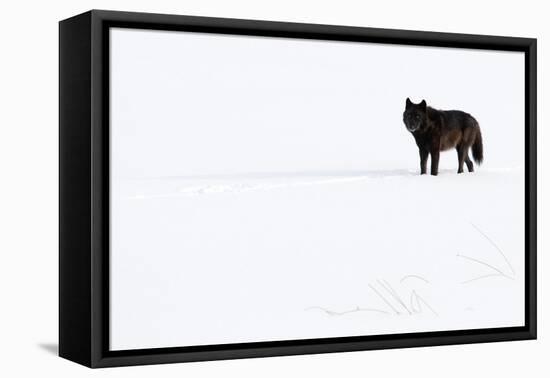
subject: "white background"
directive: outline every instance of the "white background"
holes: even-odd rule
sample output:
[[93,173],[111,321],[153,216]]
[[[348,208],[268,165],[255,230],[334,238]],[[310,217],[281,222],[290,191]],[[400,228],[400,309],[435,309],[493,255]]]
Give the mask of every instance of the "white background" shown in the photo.
[[[114,350],[224,343],[523,325],[524,195],[524,57],[523,53],[306,40],[121,29],[111,29],[111,247],[110,252],[111,346]],[[405,97],[424,94],[433,106],[454,106],[473,113],[482,127],[485,161],[475,174],[456,175],[456,151],[443,153],[439,177],[419,176],[417,147],[401,121]],[[377,297],[391,287],[407,303],[418,294],[433,310],[398,303],[395,309]],[[481,260],[513,275],[507,278],[470,259]],[[511,266],[475,227],[480,227],[509,260]],[[427,282],[400,281],[410,274],[421,275]],[[360,306],[371,311],[345,313]],[[326,308],[345,315],[326,315]]]
[[539,38],[539,194],[547,185],[548,176],[541,173],[550,156],[540,146],[550,143],[543,127],[547,117],[542,106],[549,83],[543,69],[550,36],[543,3],[531,1],[517,2],[487,2],[467,1],[449,4],[434,1],[402,2],[390,1],[375,5],[362,2],[341,1],[337,3],[283,1],[269,2],[235,1],[159,1],[155,3],[135,1],[88,1],[76,2],[60,1],[56,3],[23,2],[3,6],[0,38],[3,47],[1,65],[0,153],[3,181],[0,204],[2,225],[0,279],[2,284],[1,349],[3,374],[8,376],[51,375],[75,377],[93,375],[120,376],[253,376],[310,375],[331,377],[340,375],[361,376],[367,374],[440,376],[444,374],[453,377],[493,375],[506,376],[541,376],[549,369],[546,357],[548,330],[543,321],[549,303],[544,298],[547,279],[540,273],[548,269],[544,252],[546,243],[548,202],[540,195],[539,202],[539,317],[541,321],[538,341],[440,347],[308,356],[156,366],[90,371],[55,357],[57,332],[57,21],[92,8],[98,8],[319,23],[535,37]]

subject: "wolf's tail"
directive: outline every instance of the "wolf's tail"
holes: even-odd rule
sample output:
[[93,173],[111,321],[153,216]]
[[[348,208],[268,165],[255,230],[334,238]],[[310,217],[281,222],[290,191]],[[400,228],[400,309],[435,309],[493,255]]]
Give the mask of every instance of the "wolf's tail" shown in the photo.
[[481,132],[479,128],[478,126],[478,128],[476,138],[473,145],[472,146],[472,151],[473,157],[475,162],[479,165],[482,163],[483,159],[483,146]]

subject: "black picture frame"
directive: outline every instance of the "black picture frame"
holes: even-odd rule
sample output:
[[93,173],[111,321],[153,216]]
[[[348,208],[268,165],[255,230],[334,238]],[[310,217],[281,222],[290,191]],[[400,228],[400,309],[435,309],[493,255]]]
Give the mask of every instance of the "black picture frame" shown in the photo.
[[[59,212],[59,356],[90,367],[102,367],[320,353],[518,340],[536,339],[536,310],[536,94],[536,39],[368,28],[171,15],[93,10],[59,22],[59,157]],[[525,326],[518,327],[333,338],[130,350],[124,351],[109,351],[109,258],[109,139],[108,126],[109,108],[108,29],[114,27],[280,37],[409,45],[516,51],[525,52],[525,159],[526,163],[525,194],[525,233]]]

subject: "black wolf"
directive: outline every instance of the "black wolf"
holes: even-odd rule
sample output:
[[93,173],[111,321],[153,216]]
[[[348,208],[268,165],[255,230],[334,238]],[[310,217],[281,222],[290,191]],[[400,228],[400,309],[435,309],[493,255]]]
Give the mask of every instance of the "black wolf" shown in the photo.
[[465,162],[469,172],[474,172],[474,166],[468,155],[468,149],[472,149],[473,158],[478,165],[483,161],[483,149],[481,131],[478,123],[474,117],[467,113],[456,110],[442,111],[427,106],[426,101],[422,100],[419,104],[414,104],[407,97],[405,110],[403,114],[403,120],[406,126],[407,130],[411,132],[419,149],[421,174],[426,174],[428,154],[431,154],[431,174],[437,176],[440,151],[444,151],[452,148],[456,149],[458,156],[458,173],[462,173]]

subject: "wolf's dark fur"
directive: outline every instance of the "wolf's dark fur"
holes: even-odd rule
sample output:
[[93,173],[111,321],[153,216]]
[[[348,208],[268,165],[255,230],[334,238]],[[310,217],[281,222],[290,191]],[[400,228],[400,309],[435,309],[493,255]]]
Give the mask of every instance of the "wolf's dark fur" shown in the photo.
[[418,104],[413,103],[407,97],[403,120],[407,129],[411,132],[419,149],[421,174],[425,174],[427,170],[427,163],[428,155],[431,155],[431,174],[437,176],[440,151],[444,151],[452,148],[456,149],[458,157],[458,173],[462,173],[465,162],[469,172],[474,172],[474,166],[468,155],[468,151],[471,147],[474,161],[479,165],[483,159],[483,149],[481,131],[478,123],[474,117],[467,113],[455,110],[443,111],[428,107],[425,100]]

